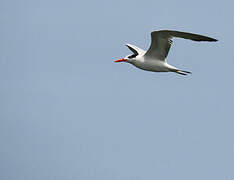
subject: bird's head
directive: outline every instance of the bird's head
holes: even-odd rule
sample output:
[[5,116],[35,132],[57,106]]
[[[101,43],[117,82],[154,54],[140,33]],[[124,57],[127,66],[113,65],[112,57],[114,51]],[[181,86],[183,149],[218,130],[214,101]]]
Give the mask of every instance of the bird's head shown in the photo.
[[134,55],[128,55],[124,58],[113,61],[115,62],[124,62],[133,63],[133,62],[135,59],[137,55],[133,54]]

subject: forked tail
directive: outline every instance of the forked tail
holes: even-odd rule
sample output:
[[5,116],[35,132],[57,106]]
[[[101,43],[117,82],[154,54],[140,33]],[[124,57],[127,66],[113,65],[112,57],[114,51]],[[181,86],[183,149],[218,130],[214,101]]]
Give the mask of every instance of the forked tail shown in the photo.
[[175,72],[179,74],[184,75],[192,74],[192,72],[180,70],[176,70]]
[[192,74],[192,72],[182,70],[176,69],[170,69],[171,72],[174,72],[179,74],[184,75]]

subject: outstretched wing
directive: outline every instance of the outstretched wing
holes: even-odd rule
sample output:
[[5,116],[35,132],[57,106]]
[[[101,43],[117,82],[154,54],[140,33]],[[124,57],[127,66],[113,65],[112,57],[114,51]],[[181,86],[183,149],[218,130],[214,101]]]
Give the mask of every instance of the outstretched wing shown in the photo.
[[174,37],[188,39],[195,41],[217,41],[216,39],[201,35],[191,33],[175,31],[165,30],[161,30],[159,31],[153,31],[151,34],[151,44],[149,49],[145,54],[145,56],[164,61],[167,56],[171,46],[172,42],[172,38]]

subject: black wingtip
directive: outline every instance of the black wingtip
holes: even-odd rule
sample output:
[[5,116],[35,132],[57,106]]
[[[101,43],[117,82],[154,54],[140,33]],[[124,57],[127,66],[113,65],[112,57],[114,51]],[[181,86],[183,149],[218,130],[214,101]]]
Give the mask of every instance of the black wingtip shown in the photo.
[[209,37],[203,36],[202,38],[196,39],[192,39],[190,40],[199,41],[205,41],[214,42],[219,41],[217,39]]
[[210,42],[211,41],[215,42],[219,40],[212,38],[210,38]]

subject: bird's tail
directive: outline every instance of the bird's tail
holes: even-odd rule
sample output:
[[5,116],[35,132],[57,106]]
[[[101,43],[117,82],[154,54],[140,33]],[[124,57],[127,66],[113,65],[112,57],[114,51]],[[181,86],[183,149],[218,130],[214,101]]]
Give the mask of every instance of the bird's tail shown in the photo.
[[192,73],[191,72],[182,70],[175,68],[170,68],[170,71],[173,72],[183,75],[187,75]]
[[174,72],[179,74],[184,75],[192,74],[192,72],[181,70],[175,70]]
[[167,66],[169,71],[177,73],[182,75],[186,75],[191,74],[191,72],[178,69],[177,68],[166,63],[166,67]]

